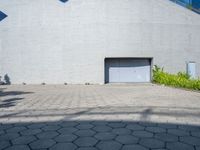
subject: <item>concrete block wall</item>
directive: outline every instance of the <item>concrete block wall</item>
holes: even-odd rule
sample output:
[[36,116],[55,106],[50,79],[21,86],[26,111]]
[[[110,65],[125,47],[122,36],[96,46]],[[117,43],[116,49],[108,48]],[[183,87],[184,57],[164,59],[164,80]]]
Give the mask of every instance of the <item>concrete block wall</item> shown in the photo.
[[23,82],[30,84],[39,84],[43,82],[50,84],[63,84],[64,82],[75,84],[83,84],[87,82],[97,84],[104,84],[104,59],[108,57],[153,57],[153,63],[160,66],[164,67],[166,71],[173,73],[181,71],[186,71],[186,61],[197,61],[197,73],[200,77],[200,15],[193,12],[166,0],[69,0],[66,4],[57,0],[0,0],[0,10],[9,16],[0,23],[0,75],[8,74],[13,84],[20,84]]

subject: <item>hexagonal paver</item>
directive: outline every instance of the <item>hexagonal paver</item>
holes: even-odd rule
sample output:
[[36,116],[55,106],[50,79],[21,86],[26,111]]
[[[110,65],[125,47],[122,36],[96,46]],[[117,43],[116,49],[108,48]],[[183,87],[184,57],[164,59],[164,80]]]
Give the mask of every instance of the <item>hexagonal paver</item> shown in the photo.
[[156,127],[158,125],[156,123],[148,122],[139,122],[139,125],[141,125],[145,127]]
[[30,150],[30,148],[26,145],[15,145],[10,147],[9,147],[4,150]]
[[196,148],[195,146],[196,150],[200,150],[200,146],[196,146]]
[[54,138],[55,141],[60,142],[70,142],[74,141],[77,137],[76,135],[70,134],[62,134]]
[[15,144],[22,145],[28,144],[36,140],[37,139],[33,136],[21,136],[17,138],[13,140],[12,141],[12,142],[15,146]]
[[121,136],[117,136],[116,141],[117,141],[123,144],[136,144],[139,140],[139,138],[134,137],[136,136],[128,135],[119,135]]
[[139,143],[144,146],[152,149],[155,148],[153,149],[164,148],[164,142],[161,141],[156,139],[151,138],[147,138],[145,139],[141,139]]
[[0,135],[4,134],[6,132],[4,130],[0,130]]
[[120,135],[124,135],[131,134],[133,132],[131,130],[124,128],[116,128],[111,131],[114,133]]
[[180,137],[180,141],[182,142],[196,146],[200,146],[200,138],[190,136],[186,136],[184,137]]
[[59,143],[57,144],[55,144],[52,148],[51,146],[50,150],[74,150],[78,147],[74,144],[72,143]]
[[137,124],[129,124],[125,127],[127,128],[135,131],[138,130],[144,130],[145,127]]
[[10,144],[8,141],[7,141],[0,141],[0,148],[1,150],[11,145]]
[[60,126],[65,127],[73,127],[78,125],[78,123],[74,122],[64,122],[60,124]]
[[52,146],[56,143],[54,140],[50,139],[42,139],[35,141],[31,143],[30,142],[30,147],[33,149],[44,149],[48,148]]
[[169,144],[168,142],[166,147],[170,150],[194,150],[193,146],[179,142],[170,142]]
[[102,133],[98,133],[95,135],[95,139],[96,138],[100,140],[111,140],[115,138],[116,136],[117,135],[112,133],[106,132],[100,132]]
[[176,129],[177,127],[177,125],[173,124],[158,124],[158,127],[161,127],[167,129]]
[[82,147],[80,148],[76,149],[78,150],[99,150],[97,148],[93,147]]
[[112,128],[107,126],[97,126],[92,129],[98,132],[106,132],[112,130]]
[[148,149],[140,145],[134,144],[136,145],[126,145],[122,147],[122,150],[148,150]]
[[153,137],[153,134],[149,132],[145,131],[135,131],[134,130],[133,135],[137,137],[144,138]]
[[43,127],[46,126],[46,125],[42,123],[38,123],[36,124],[32,124],[27,127],[30,129],[38,129]]
[[18,133],[6,133],[8,134],[4,134],[0,136],[0,141],[7,140],[11,140],[16,138],[20,136],[19,135]]
[[113,123],[108,123],[108,127],[109,126],[113,128],[122,128],[126,126],[126,124],[121,122],[111,122]]
[[94,146],[97,142],[97,140],[95,138],[91,137],[81,137],[77,139],[73,142],[80,147],[89,147]]
[[84,130],[82,129],[90,129],[94,127],[93,125],[89,124],[81,124],[77,126],[76,127],[76,128]]
[[101,150],[117,150],[121,149],[122,146],[123,145],[115,141],[102,141],[97,144],[97,148]]
[[194,131],[190,133],[192,134],[191,135],[195,137],[199,137],[200,139],[200,132],[195,131],[197,132]]
[[181,126],[178,126],[178,128],[183,130],[190,131],[200,131],[200,128],[196,126],[183,125],[179,125]]
[[104,121],[94,121],[90,123],[96,126],[104,126],[108,124],[108,122]]
[[83,136],[81,137],[86,136],[92,136],[97,132],[95,132],[92,130],[79,130],[74,133],[75,134],[79,136]]
[[11,124],[1,124],[0,126],[0,130],[3,130],[8,129],[13,127],[13,125]]
[[167,131],[163,128],[159,127],[146,127],[145,130],[153,133],[163,133]]
[[165,133],[157,133],[159,134],[155,134],[155,138],[166,142],[174,142],[178,141],[178,137],[177,136]]
[[190,132],[179,129],[168,129],[168,133],[169,133],[173,135],[180,136],[186,136],[190,134],[188,133]]
[[56,125],[49,125],[51,126],[46,126],[42,128],[42,130],[47,131],[55,131],[59,129],[60,127]]
[[68,127],[66,128],[62,128],[58,130],[59,133],[64,134],[69,134],[74,132],[78,130],[79,129],[77,129],[73,127]]
[[[61,121],[57,121],[55,122],[46,122],[45,124],[48,126],[57,126],[58,124],[58,126],[63,122]],[[57,110],[58,114],[60,110]]]
[[42,132],[36,135],[39,139],[48,139],[56,137],[58,135],[60,135],[56,132],[54,131],[45,131],[47,132]]
[[9,133],[14,132],[19,132],[25,130],[26,128],[22,126],[18,126],[20,127],[16,127],[10,128],[6,130],[8,134]]
[[39,133],[43,131],[40,129],[26,129],[28,130],[24,130],[20,132],[22,136],[23,135],[34,135]]

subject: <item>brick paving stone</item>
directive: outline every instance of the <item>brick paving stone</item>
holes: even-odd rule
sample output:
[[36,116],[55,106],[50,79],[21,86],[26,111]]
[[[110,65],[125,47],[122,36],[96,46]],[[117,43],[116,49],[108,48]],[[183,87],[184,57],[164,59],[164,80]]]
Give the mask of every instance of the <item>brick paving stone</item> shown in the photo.
[[134,136],[142,138],[146,138],[153,137],[153,134],[149,132],[145,131],[134,131],[133,134]]
[[36,135],[39,139],[48,139],[53,138],[59,135],[57,132],[53,131],[44,131],[46,132],[42,132]]
[[139,143],[144,146],[152,149],[155,148],[153,149],[164,148],[165,144],[165,143],[159,140],[151,138],[147,138],[145,139],[141,139]]
[[7,140],[11,140],[16,138],[20,136],[19,135],[18,133],[6,133],[8,134],[4,134],[0,136],[0,141]]
[[193,146],[179,142],[169,142],[171,143],[167,143],[166,147],[170,150],[194,150]]
[[125,127],[127,128],[135,131],[136,130],[144,130],[145,127],[137,124],[129,124]]
[[192,136],[200,138],[200,132],[196,131],[195,131],[191,132],[191,134]]
[[95,136],[96,139],[103,140],[111,140],[115,138],[116,136],[117,135],[109,132],[100,132],[102,133],[97,133]]
[[59,133],[64,134],[68,134],[73,133],[79,129],[72,127],[68,127],[66,128],[62,128],[58,130]]
[[34,135],[39,133],[43,131],[40,129],[26,129],[28,130],[24,130],[19,133],[22,135]]
[[26,145],[16,145],[12,146],[8,148],[4,149],[7,150],[30,150],[30,148]]
[[60,143],[56,144],[49,149],[51,150],[74,150],[78,147],[74,144],[72,143]]
[[122,150],[148,150],[148,149],[140,145],[134,144],[136,145],[126,145],[122,147]]
[[36,140],[36,137],[32,136],[21,136],[13,140],[12,141],[13,145],[17,145],[15,144],[21,145],[25,145],[30,143]]
[[146,127],[145,130],[153,133],[162,133],[166,132],[166,130],[160,127]]
[[166,142],[174,142],[178,141],[178,137],[177,136],[165,133],[157,133],[159,134],[155,134],[155,138]]
[[185,136],[189,135],[189,132],[187,131],[182,130],[178,129],[168,129],[168,133],[173,134],[171,135],[181,136]]
[[81,124],[77,126],[76,127],[76,128],[84,130],[82,129],[90,129],[94,127],[93,125],[89,124]]
[[70,142],[74,141],[77,137],[76,135],[70,134],[62,134],[58,136],[53,139],[57,142]]
[[[93,135],[87,135],[96,140],[100,140],[92,147],[94,147],[101,142],[114,142],[122,144],[116,140],[116,134],[112,133],[112,130],[121,128],[131,130],[133,136],[142,140],[146,138],[161,140],[166,143],[176,142],[195,147],[198,150],[199,148],[199,136],[200,128],[199,124],[200,120],[196,114],[200,114],[200,93],[165,87],[149,84],[151,85],[102,85],[104,86],[94,85],[89,86],[73,85],[64,86],[58,85],[34,86],[30,85],[24,86],[20,86],[16,85],[6,86],[5,92],[11,93],[14,91],[33,92],[33,94],[22,94],[25,100],[19,102],[19,105],[16,105],[11,108],[3,108],[0,112],[0,140],[1,142],[10,140],[10,145],[14,139],[22,138],[25,135],[32,136],[36,134],[44,133],[46,129],[60,134],[58,135],[47,140],[52,140],[51,147],[59,143],[74,143],[79,137],[74,133],[79,131],[79,127],[87,124],[94,126],[86,130],[91,130],[97,133]],[[156,114],[147,114],[149,118],[143,117],[143,110],[147,109],[151,109]],[[45,143],[47,139],[41,140],[32,141],[30,145],[38,141]],[[17,96],[15,95],[9,95],[9,97],[3,97],[0,102],[4,99]],[[62,140],[67,138],[66,134],[75,136],[75,138],[68,136],[68,140]],[[165,134],[162,137],[157,135],[161,133]],[[43,131],[39,133],[35,133],[40,130]],[[38,149],[48,149],[39,147]],[[88,113],[80,113],[88,111]],[[149,119],[151,122],[145,121]],[[37,146],[45,144],[37,144]],[[165,94],[170,92],[170,95]],[[147,99],[149,96],[151,100]],[[167,132],[160,132],[164,130]],[[124,147],[129,145],[122,145]],[[175,114],[180,114],[180,116]],[[180,144],[175,145],[179,146]]]
[[115,141],[102,141],[97,144],[97,148],[101,150],[120,150],[122,146],[121,144]]
[[30,142],[30,147],[33,149],[44,149],[49,148],[55,144],[56,142],[54,140],[50,139],[40,139],[36,141],[35,141],[31,143]]
[[121,135],[116,137],[116,141],[120,142],[122,144],[136,144],[139,140],[139,138],[134,137],[136,136],[128,135]]
[[124,135],[131,134],[133,132],[131,130],[124,128],[116,128],[112,130],[112,133],[120,135]]
[[95,138],[91,137],[80,137],[74,141],[75,144],[80,147],[89,147],[94,146],[97,142],[97,140]]
[[92,130],[79,130],[74,133],[74,134],[81,137],[86,136],[92,136],[97,132],[95,132]]
[[42,128],[42,130],[47,131],[55,131],[59,129],[60,128],[62,128],[56,125],[48,125],[50,126],[46,126]]
[[23,127],[13,127],[6,130],[7,133],[15,132],[19,132],[25,130],[26,130],[26,128],[22,126]]
[[200,146],[200,138],[188,136],[184,136],[186,137],[180,137],[180,141],[184,143],[190,144],[196,146]]
[[117,123],[112,122],[114,123],[108,123],[108,127],[109,126],[113,128],[122,128],[126,126],[126,124],[121,122],[117,122],[119,123],[115,122]]
[[1,150],[11,145],[10,144],[8,141],[7,141],[0,141],[0,150]]
[[92,129],[95,131],[100,132],[104,132],[111,131],[113,129],[107,126],[97,126]]

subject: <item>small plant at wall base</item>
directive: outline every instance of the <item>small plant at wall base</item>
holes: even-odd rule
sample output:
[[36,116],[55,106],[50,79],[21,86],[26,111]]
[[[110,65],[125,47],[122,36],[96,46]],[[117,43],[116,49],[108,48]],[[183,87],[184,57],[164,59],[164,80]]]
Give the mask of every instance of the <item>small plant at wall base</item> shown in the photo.
[[175,87],[191,89],[196,90],[200,90],[200,82],[199,78],[198,80],[190,79],[190,76],[187,74],[183,72],[179,72],[178,74],[170,74],[164,71],[164,69],[157,66],[154,66],[153,71],[153,82],[155,83],[162,84]]

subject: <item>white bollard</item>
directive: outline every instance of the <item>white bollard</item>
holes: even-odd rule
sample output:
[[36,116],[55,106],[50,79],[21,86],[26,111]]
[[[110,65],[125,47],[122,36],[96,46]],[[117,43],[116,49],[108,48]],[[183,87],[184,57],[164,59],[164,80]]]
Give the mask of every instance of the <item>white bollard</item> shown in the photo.
[[190,77],[191,79],[195,79],[196,77],[196,62],[191,61],[187,63],[187,74],[191,76]]

